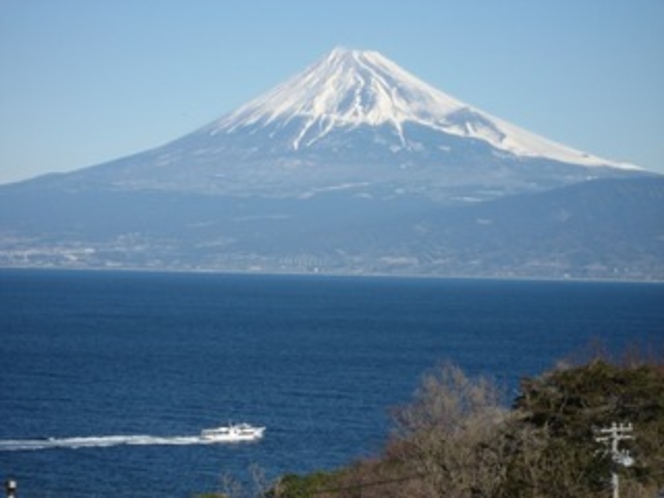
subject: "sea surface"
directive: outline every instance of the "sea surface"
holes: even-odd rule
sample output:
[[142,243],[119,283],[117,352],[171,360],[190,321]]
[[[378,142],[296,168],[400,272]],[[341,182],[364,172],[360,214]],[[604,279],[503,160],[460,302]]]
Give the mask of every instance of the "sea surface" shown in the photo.
[[[489,376],[505,387],[508,401],[517,391],[520,378],[550,369],[562,358],[581,357],[598,341],[612,355],[634,345],[661,350],[664,340],[664,288],[662,284],[312,277],[160,273],[0,270],[0,480],[17,479],[20,497],[186,497],[219,489],[225,475],[248,481],[252,468],[260,468],[268,479],[282,474],[334,468],[379,452],[390,431],[390,409],[409,401],[423,374],[448,360],[460,365],[468,374]],[[246,422],[267,427],[263,441],[242,444],[205,444],[198,436],[201,430],[230,422]]]

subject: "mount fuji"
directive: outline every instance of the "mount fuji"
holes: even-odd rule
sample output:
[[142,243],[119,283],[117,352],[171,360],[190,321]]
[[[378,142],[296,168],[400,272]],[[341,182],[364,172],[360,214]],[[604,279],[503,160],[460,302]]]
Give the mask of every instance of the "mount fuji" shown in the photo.
[[[583,240],[568,241],[571,249],[555,245],[553,263],[543,248],[518,249],[519,233],[500,243],[496,225],[519,226],[519,210],[503,215],[505,208],[521,202],[526,212],[544,202],[552,211],[528,223],[551,224],[557,241],[573,221],[589,214],[574,214],[578,204],[590,205],[578,188],[611,203],[607,190],[617,189],[625,199],[638,200],[647,220],[661,208],[662,186],[658,176],[631,165],[607,160],[555,143],[466,104],[428,85],[377,52],[337,48],[294,77],[219,119],[161,147],[66,174],[51,174],[0,188],[0,265],[194,269],[240,271],[359,273],[400,273],[438,275],[533,276],[600,276],[650,278],[641,257],[629,263],[605,248],[578,268],[567,252],[578,252]],[[646,235],[647,257],[661,249],[662,223],[653,222]],[[649,190],[654,204],[645,206],[638,190]],[[614,221],[603,231],[614,235],[622,229]],[[457,242],[472,239],[473,251]],[[601,213],[606,207],[601,202],[591,207]],[[534,230],[524,225],[523,241]],[[553,201],[559,195],[571,202]],[[634,207],[626,200],[625,213]],[[491,231],[491,241],[481,238]]]
[[498,150],[522,157],[542,157],[576,164],[593,166],[604,165],[620,166],[548,141],[475,109],[428,85],[407,72],[377,52],[349,50],[338,48],[317,63],[292,79],[204,129],[211,135],[221,133],[231,134],[242,129],[251,133],[261,128],[271,127],[270,137],[279,139],[287,150],[333,147],[335,134],[347,133],[362,127],[373,128],[374,143],[395,153],[402,152],[434,151],[450,152],[451,146],[422,140],[418,135],[417,126],[444,135],[474,139]]
[[476,109],[428,85],[378,53],[337,48],[298,75],[220,119],[188,135],[156,149],[48,180],[70,188],[101,187],[128,190],[178,191],[239,196],[256,195],[274,198],[294,198],[311,196],[324,191],[343,189],[358,195],[382,198],[409,195],[420,196],[437,201],[482,200],[519,192],[541,190],[594,178],[622,177],[638,171],[637,167],[601,159],[549,141]]

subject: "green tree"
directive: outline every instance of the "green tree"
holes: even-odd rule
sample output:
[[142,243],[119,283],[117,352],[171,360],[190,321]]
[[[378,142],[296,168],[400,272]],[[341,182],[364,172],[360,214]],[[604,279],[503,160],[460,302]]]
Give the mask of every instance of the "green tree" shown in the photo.
[[604,490],[610,467],[614,465],[609,456],[598,457],[597,451],[601,449],[595,441],[597,429],[616,423],[633,423],[635,439],[626,445],[631,451],[636,463],[632,468],[617,468],[621,473],[645,489],[652,489],[664,486],[664,370],[661,365],[653,364],[614,365],[603,359],[596,359],[584,365],[572,368],[560,368],[538,377],[525,379],[522,383],[520,396],[515,401],[515,409],[522,413],[523,421],[530,426],[547,434],[543,455],[559,460],[558,471],[572,472],[572,466],[583,471],[579,479],[586,487],[585,494]]

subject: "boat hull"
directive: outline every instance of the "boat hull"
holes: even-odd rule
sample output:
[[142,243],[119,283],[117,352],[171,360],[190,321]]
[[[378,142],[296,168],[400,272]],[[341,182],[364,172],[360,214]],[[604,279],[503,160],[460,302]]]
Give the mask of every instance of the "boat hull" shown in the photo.
[[255,441],[262,438],[266,427],[254,427],[247,424],[239,424],[203,430],[201,433],[201,438],[210,442],[242,442]]

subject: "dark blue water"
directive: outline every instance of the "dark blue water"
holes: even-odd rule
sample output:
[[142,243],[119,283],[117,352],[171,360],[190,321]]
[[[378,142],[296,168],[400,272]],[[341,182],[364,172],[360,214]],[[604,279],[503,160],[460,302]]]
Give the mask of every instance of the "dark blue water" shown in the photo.
[[[664,285],[509,281],[380,279],[92,272],[4,271],[0,273],[0,480],[12,475],[19,481],[20,497],[186,496],[215,489],[226,472],[245,479],[252,464],[261,467],[270,478],[283,473],[333,468],[379,451],[389,429],[389,408],[408,401],[423,373],[448,358],[472,374],[487,374],[514,391],[521,376],[540,373],[561,358],[585,349],[594,338],[600,338],[609,351],[619,351],[630,343],[660,347],[664,342]],[[201,429],[224,424],[230,420],[268,426],[264,441],[239,445],[166,444],[172,438],[197,435]],[[48,438],[86,438],[87,447],[48,448]],[[109,445],[109,436],[144,436],[142,445]],[[46,442],[42,449],[18,449],[7,442],[41,439]]]

